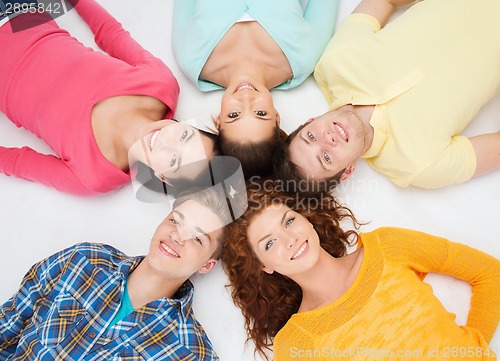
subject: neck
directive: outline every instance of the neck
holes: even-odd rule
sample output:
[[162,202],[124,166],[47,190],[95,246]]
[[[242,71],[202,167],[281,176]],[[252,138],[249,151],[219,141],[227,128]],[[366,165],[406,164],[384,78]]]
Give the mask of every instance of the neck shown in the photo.
[[373,142],[374,133],[374,129],[370,122],[375,106],[373,105],[353,105],[349,104],[344,106],[355,113],[362,122],[365,129],[364,134],[364,143],[365,145],[362,153],[365,153],[371,146]]
[[253,63],[249,64],[244,61],[236,61],[220,70],[218,77],[220,77],[219,84],[226,88],[235,86],[242,82],[250,82],[257,86],[259,84],[269,89],[270,89],[282,83],[287,79],[276,79],[275,72],[261,63]]
[[130,116],[122,118],[120,122],[117,122],[116,127],[119,134],[120,134],[122,150],[125,154],[129,154],[129,161],[137,161],[137,157],[136,157],[134,152],[129,152],[133,149],[132,145],[133,146],[141,136],[145,135],[147,134],[141,134],[141,129],[150,124],[158,120],[159,119],[154,119],[140,112],[136,114],[130,114]]
[[167,279],[163,276],[155,272],[148,264],[145,258],[134,271],[130,275],[128,281],[128,289],[131,302],[134,308],[138,308],[152,301],[159,299],[163,297],[172,298],[173,296],[186,280],[176,279]]
[[291,278],[301,287],[303,295],[301,304],[299,310],[301,312],[310,310],[325,306],[333,302],[344,294],[351,285],[359,269],[355,267],[356,254],[352,254],[341,258],[334,258],[323,249],[316,265],[307,272],[297,277]]

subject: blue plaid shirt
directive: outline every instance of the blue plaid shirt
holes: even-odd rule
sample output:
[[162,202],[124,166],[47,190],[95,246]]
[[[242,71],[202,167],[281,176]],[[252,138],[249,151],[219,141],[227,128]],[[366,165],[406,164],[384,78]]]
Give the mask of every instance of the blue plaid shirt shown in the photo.
[[18,292],[1,307],[0,314],[0,360],[62,360],[66,361],[81,360],[177,360],[218,360],[210,342],[202,327],[196,320],[192,311],[193,287],[190,281],[186,281],[173,298],[161,298],[139,308],[110,328],[108,326],[119,308],[127,278],[144,257],[130,258],[109,245],[82,243],[64,250],[36,264],[25,276]]

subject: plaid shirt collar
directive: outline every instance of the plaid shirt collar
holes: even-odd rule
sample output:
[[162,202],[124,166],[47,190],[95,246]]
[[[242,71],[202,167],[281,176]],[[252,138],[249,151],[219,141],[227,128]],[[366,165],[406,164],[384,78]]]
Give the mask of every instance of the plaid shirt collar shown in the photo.
[[[150,310],[148,311],[144,309],[145,313],[152,313],[157,309],[165,307],[168,302],[170,307],[177,307],[178,304],[183,317],[186,320],[192,311],[192,305],[194,294],[194,286],[188,278],[177,291],[172,298],[164,297],[158,300],[153,301],[147,304],[145,308]],[[117,271],[120,275],[123,281],[125,282],[130,274],[135,270],[145,257],[142,256],[128,258],[119,263],[117,267]]]

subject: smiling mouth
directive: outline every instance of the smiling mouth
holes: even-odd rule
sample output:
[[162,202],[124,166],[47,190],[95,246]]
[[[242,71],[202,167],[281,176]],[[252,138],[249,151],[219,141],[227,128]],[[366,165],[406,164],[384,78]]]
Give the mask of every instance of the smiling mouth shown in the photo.
[[250,90],[257,91],[257,89],[251,83],[247,82],[243,82],[243,83],[238,84],[234,92],[235,93],[239,91],[246,90]]
[[291,258],[291,260],[294,260],[301,256],[306,249],[308,244],[308,241],[305,241],[303,244]]
[[180,258],[180,255],[171,248],[167,246],[164,242],[160,242],[162,249],[164,250],[169,254],[175,257]]
[[343,139],[344,139],[347,143],[349,139],[347,130],[345,129],[343,125],[341,125],[338,123],[333,123],[338,132]]
[[161,130],[155,130],[157,131],[153,131],[153,132],[150,139],[149,144],[150,151],[152,151],[156,141],[159,135],[160,131]]

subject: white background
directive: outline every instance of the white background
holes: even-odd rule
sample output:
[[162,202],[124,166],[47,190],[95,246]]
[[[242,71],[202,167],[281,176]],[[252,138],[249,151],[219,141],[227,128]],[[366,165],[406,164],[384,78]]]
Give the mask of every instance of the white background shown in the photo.
[[[169,212],[169,204],[150,204],[137,201],[131,185],[111,194],[90,198],[81,198],[63,194],[43,186],[0,174],[0,302],[6,301],[16,290],[23,276],[32,264],[57,251],[75,243],[87,241],[108,243],[131,255],[147,253],[149,240],[157,225]],[[353,177],[339,188],[337,193],[362,221],[371,221],[362,230],[367,231],[382,226],[395,226],[415,229],[442,236],[474,247],[500,258],[499,228],[500,171],[466,183],[440,190],[427,191],[414,188],[400,189],[360,161]],[[199,125],[210,125],[210,115],[217,115],[221,92],[201,93],[180,72],[172,52],[170,38],[173,0],[150,0],[141,2],[129,0],[97,0],[118,19],[137,41],[171,67],[181,86],[181,93],[176,118],[180,120],[195,118]],[[192,277],[196,287],[195,311],[223,361],[254,360],[252,344],[244,347],[245,335],[241,313],[233,304],[225,287],[227,279],[219,266],[209,274]],[[280,111],[285,131],[290,132],[307,119],[327,111],[327,105],[313,79],[309,78],[302,86],[288,91],[274,91],[276,108]],[[457,314],[457,323],[465,324],[469,306],[470,290],[466,283],[445,276],[429,275],[426,281],[431,283],[436,294],[448,310]],[[25,130],[16,128],[0,113],[0,145],[5,146],[19,146],[28,145],[42,152],[50,153],[50,149],[41,141]],[[500,126],[500,100],[495,98],[479,115],[465,133],[469,135],[498,130]],[[72,11],[58,19],[58,23],[86,45],[95,47],[92,34],[76,12]],[[338,23],[357,5],[355,0],[341,0]],[[500,344],[500,331],[490,344],[498,351]],[[47,84],[48,93],[52,85]]]

